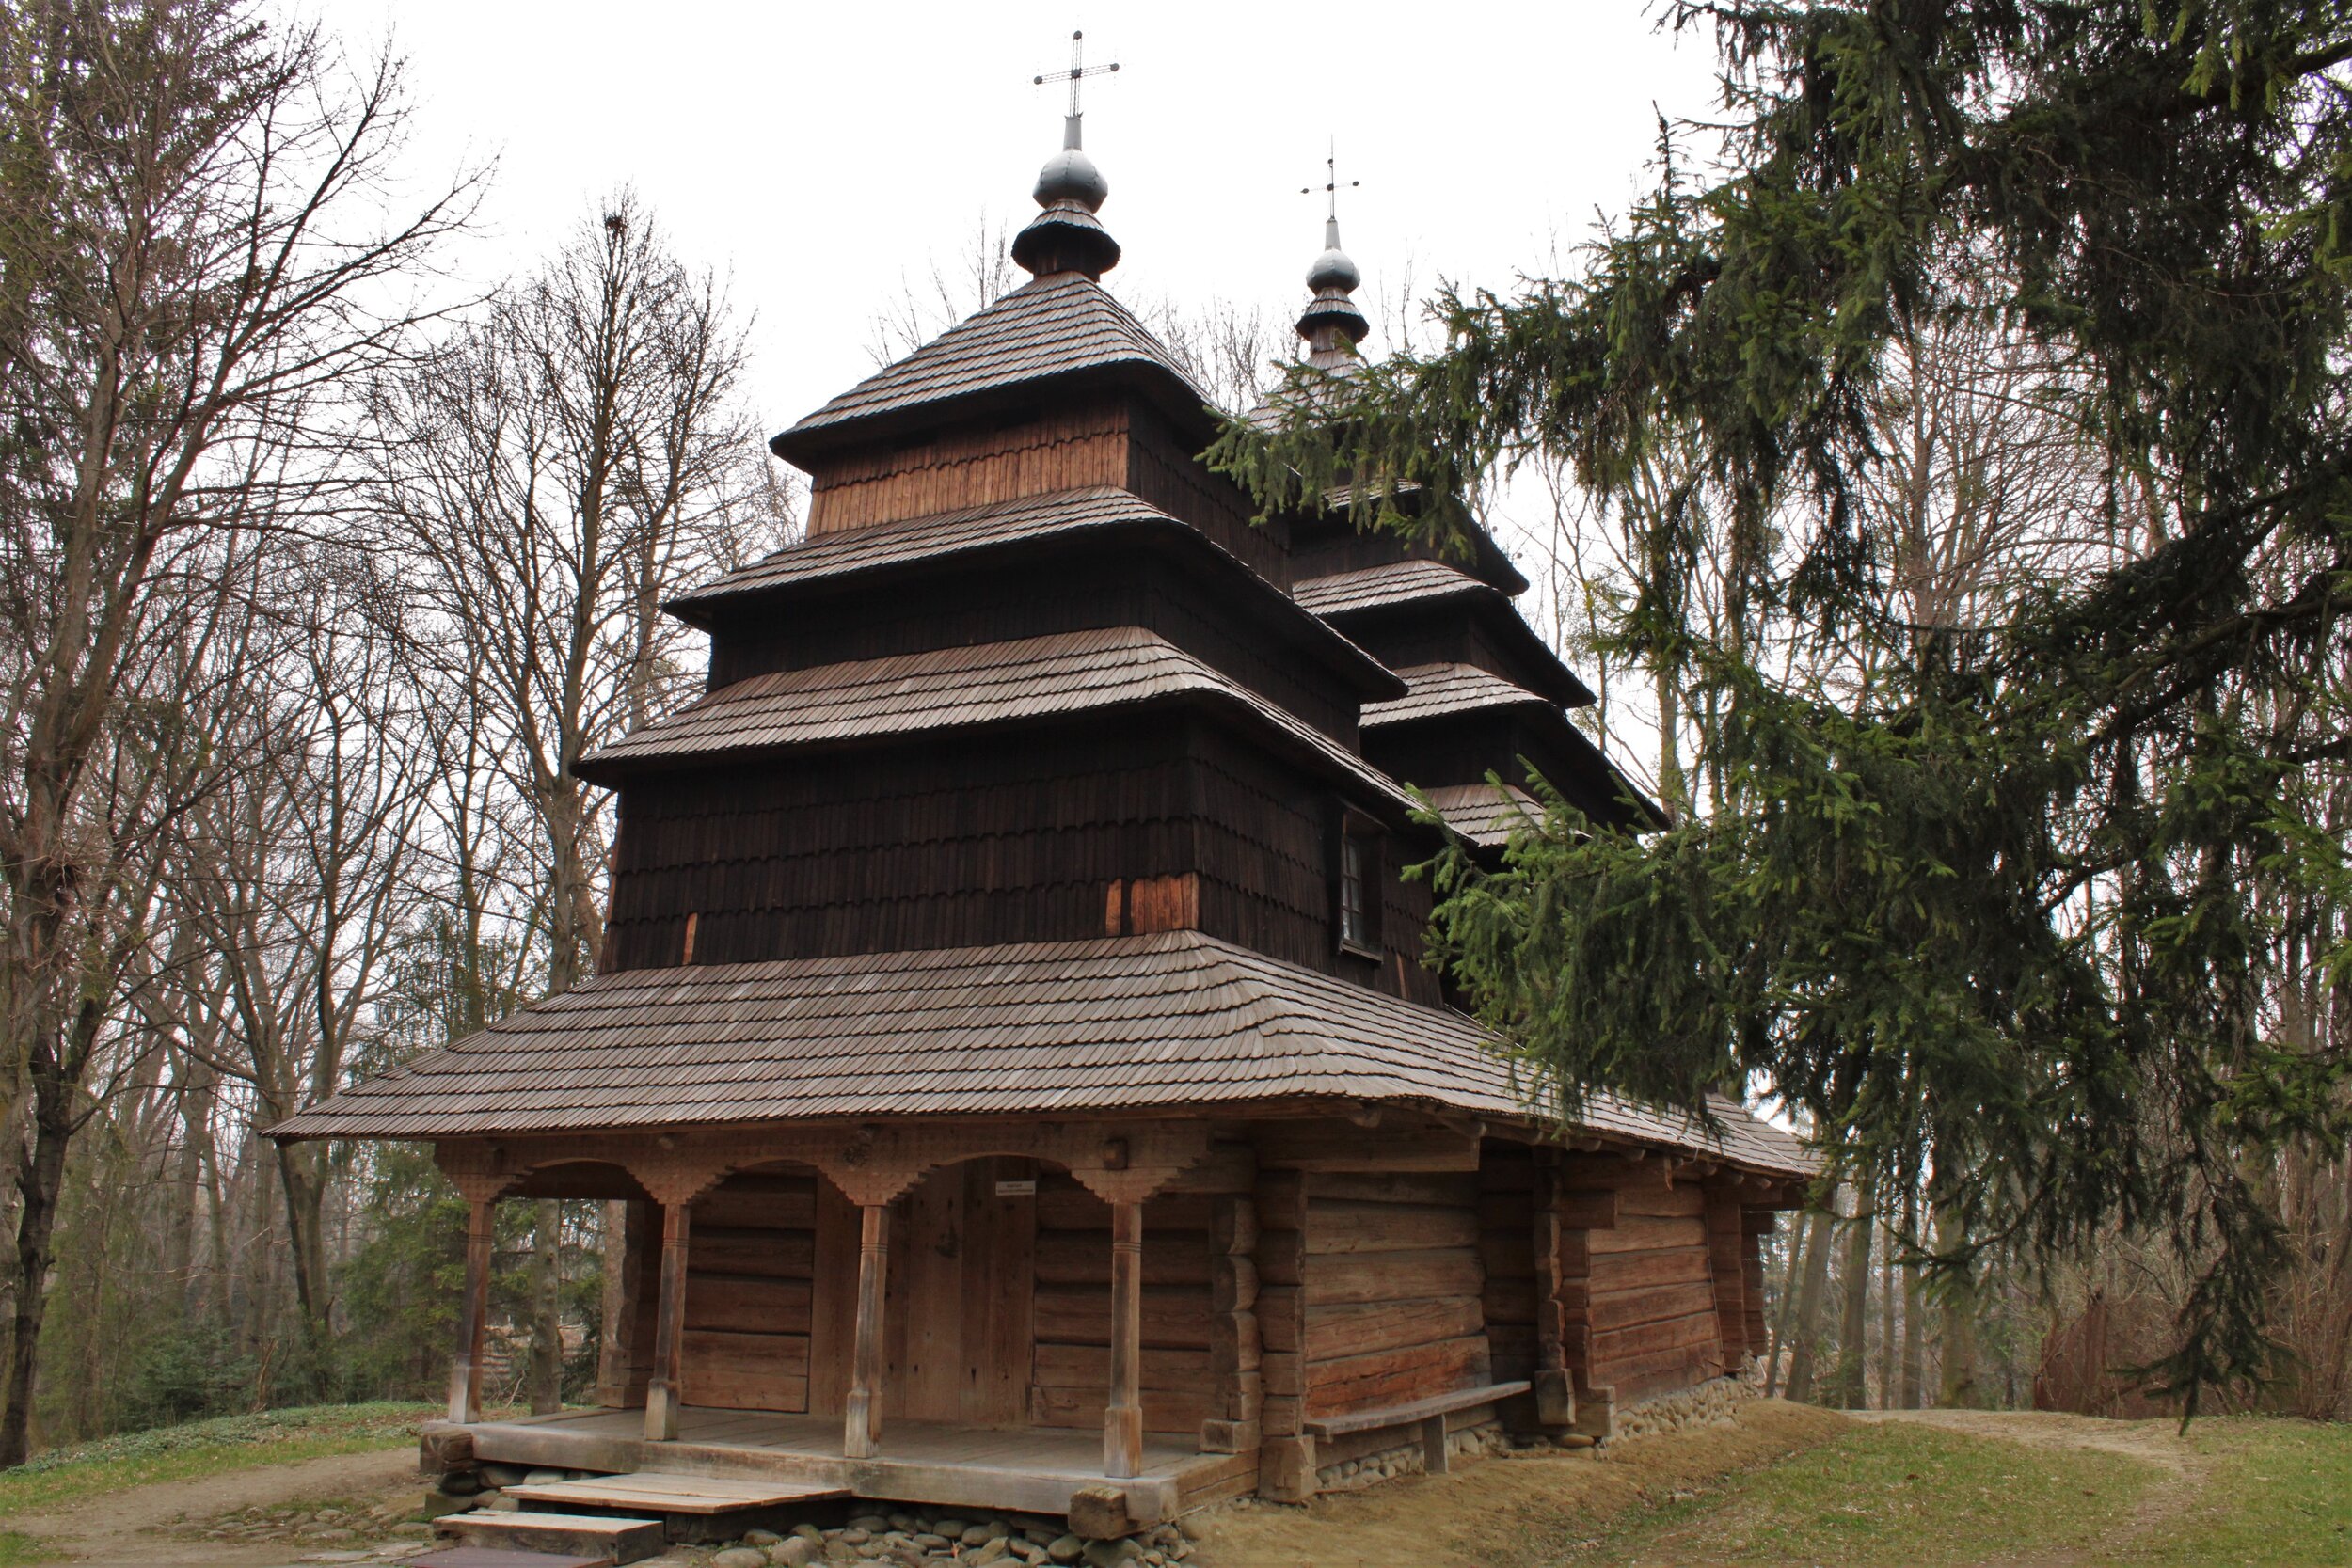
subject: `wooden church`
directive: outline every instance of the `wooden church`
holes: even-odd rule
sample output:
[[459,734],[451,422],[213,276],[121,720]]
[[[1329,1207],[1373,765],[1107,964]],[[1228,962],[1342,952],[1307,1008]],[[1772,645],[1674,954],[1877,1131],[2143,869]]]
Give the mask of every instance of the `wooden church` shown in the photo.
[[[1757,1237],[1800,1198],[1812,1163],[1793,1140],[1724,1101],[1720,1133],[1601,1096],[1564,1128],[1421,961],[1427,885],[1399,877],[1452,830],[1498,849],[1525,800],[1526,764],[1604,820],[1655,816],[1563,712],[1593,699],[1510,605],[1526,584],[1488,539],[1455,560],[1353,531],[1343,513],[1252,524],[1250,500],[1197,461],[1223,416],[1100,279],[1120,257],[1073,114],[1012,254],[1033,279],[807,416],[771,444],[811,477],[807,539],[670,606],[710,639],[707,693],[580,765],[619,798],[608,945],[595,979],[334,1097],[275,1129],[277,1138],[425,1139],[473,1208],[460,1335],[437,1452],[602,1475],[700,1476],[746,1498],[832,1496],[1071,1515],[1084,1534],[1119,1534],[1241,1494],[1303,1500],[1366,1456],[1407,1450],[1433,1471],[1506,1433],[1606,1435],[1624,1410],[1734,1372],[1762,1346]],[[479,1391],[494,1204],[549,1196],[627,1200],[626,1303],[594,1411],[484,1421]],[[1311,363],[1344,375],[1366,328],[1334,221],[1299,325]]]

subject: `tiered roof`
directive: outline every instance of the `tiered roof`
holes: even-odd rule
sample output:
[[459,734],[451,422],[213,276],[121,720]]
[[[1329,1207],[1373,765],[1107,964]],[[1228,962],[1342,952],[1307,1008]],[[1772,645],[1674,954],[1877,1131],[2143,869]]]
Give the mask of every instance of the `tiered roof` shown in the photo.
[[[578,1129],[648,1129],[819,1117],[1100,1113],[1180,1104],[1267,1110],[1337,1101],[1391,1103],[1515,1118],[1547,1115],[1493,1038],[1461,1015],[1400,1000],[1192,930],[1126,938],[627,972],[599,977],[362,1085],[279,1126],[276,1136],[449,1137]],[[1581,1119],[1593,1132],[1710,1149],[1747,1165],[1797,1177],[1810,1171],[1790,1142],[1726,1099],[1713,1103],[1721,1132],[1596,1095]]]

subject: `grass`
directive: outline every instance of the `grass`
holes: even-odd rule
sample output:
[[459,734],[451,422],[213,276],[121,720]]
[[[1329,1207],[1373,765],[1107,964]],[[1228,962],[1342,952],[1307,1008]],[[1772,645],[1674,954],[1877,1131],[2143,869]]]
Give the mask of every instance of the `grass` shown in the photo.
[[[412,1440],[417,1424],[434,1412],[431,1406],[389,1402],[349,1405],[303,1407],[217,1418],[120,1434],[93,1443],[44,1452],[19,1468],[0,1475],[0,1523],[20,1514],[52,1509],[126,1487],[202,1477],[246,1468],[402,1446]],[[0,1568],[38,1560],[26,1536],[0,1529]]]
[[2013,1561],[2112,1564],[2120,1568],[2352,1568],[2352,1429],[2273,1418],[2204,1419],[2192,1427],[2186,1477],[2112,1451],[2034,1446],[1899,1422],[1859,1426],[1821,1446],[1621,1515],[1602,1537],[1594,1560],[1606,1563],[1816,1564],[1831,1568],[1893,1563],[1940,1565]]
[[2291,1564],[2325,1568],[2352,1565],[2352,1426],[2257,1418],[2217,1418],[2193,1423],[2189,1437],[2205,1468],[2203,1484],[2182,1511],[2119,1560],[2137,1564]]
[[19,1531],[0,1529],[0,1568],[24,1568],[52,1560],[52,1555],[37,1539]]
[[2018,1556],[2080,1552],[2122,1530],[2160,1473],[2151,1465],[2109,1453],[2038,1449],[1892,1422],[1862,1427],[1779,1464],[1737,1475],[1717,1490],[1672,1497],[1657,1508],[1621,1520],[1600,1542],[1599,1561],[1621,1563],[1688,1562],[1841,1565],[1974,1563]]

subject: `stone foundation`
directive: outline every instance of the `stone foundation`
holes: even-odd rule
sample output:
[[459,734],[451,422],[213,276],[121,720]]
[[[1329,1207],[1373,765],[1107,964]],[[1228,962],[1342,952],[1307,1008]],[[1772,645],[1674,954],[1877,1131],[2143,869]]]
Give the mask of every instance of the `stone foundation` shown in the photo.
[[1699,1426],[1723,1424],[1731,1420],[1740,1405],[1760,1396],[1760,1388],[1744,1374],[1739,1377],[1719,1377],[1689,1388],[1669,1393],[1614,1411],[1613,1430],[1602,1448],[1634,1438]]
[[[1404,1476],[1425,1473],[1425,1460],[1418,1437],[1410,1437],[1393,1446],[1317,1469],[1317,1482],[1320,1491],[1344,1491],[1363,1488]],[[1450,1462],[1482,1458],[1509,1450],[1513,1444],[1498,1421],[1489,1421],[1449,1433],[1446,1445]]]

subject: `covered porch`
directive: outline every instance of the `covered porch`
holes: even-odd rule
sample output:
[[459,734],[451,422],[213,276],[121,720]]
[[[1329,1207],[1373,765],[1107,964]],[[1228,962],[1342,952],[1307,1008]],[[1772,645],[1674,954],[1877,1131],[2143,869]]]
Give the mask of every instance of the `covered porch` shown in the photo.
[[[723,1156],[646,1139],[566,1139],[497,1148],[442,1145],[442,1162],[473,1204],[466,1281],[444,1434],[462,1433],[472,1460],[614,1475],[641,1472],[749,1480],[876,1499],[1067,1515],[1090,1509],[1102,1534],[1147,1525],[1255,1488],[1257,1386],[1248,1162],[1214,1156],[1202,1126],[1076,1124],[877,1129],[734,1138]],[[596,1410],[485,1422],[481,1386],[494,1207],[506,1198],[555,1196],[628,1199],[632,1205],[625,1307]],[[1162,1234],[1146,1318],[1146,1206],[1181,1227]]]
[[882,1501],[1069,1515],[1079,1494],[1107,1488],[1124,1496],[1127,1517],[1139,1527],[1172,1518],[1192,1508],[1250,1490],[1257,1475],[1255,1455],[1205,1454],[1175,1437],[1145,1436],[1136,1476],[1105,1481],[1099,1436],[1079,1430],[994,1429],[943,1422],[906,1420],[893,1422],[886,1452],[860,1458],[845,1456],[840,1421],[823,1417],[685,1406],[678,1407],[676,1437],[649,1441],[642,1410],[608,1408],[467,1425],[475,1457],[483,1462],[619,1474],[640,1470],[761,1481]]

